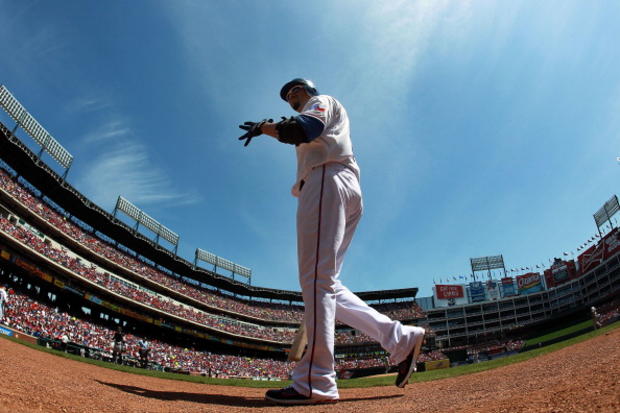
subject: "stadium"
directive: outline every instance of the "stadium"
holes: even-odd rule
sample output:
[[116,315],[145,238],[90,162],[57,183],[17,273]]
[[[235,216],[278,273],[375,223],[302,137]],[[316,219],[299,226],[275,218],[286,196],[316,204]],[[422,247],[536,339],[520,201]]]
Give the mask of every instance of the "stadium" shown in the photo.
[[497,413],[620,412],[620,204],[617,194],[620,163],[620,2],[547,1],[351,0],[301,2],[242,0],[37,1],[0,1],[0,229],[0,412],[90,413],[163,412],[403,412]]
[[[301,293],[251,285],[251,270],[198,248],[193,262],[176,255],[179,236],[120,195],[113,212],[104,211],[65,180],[73,158],[19,102],[4,85],[0,89],[0,103],[15,125],[0,125],[0,282],[10,290],[9,301],[0,331],[5,335],[86,358],[150,370],[221,379],[243,379],[257,381],[286,380],[292,365],[286,357],[304,312]],[[497,359],[530,350],[525,341],[558,325],[568,325],[591,319],[596,308],[594,325],[580,330],[578,334],[613,323],[620,318],[620,233],[611,220],[619,208],[615,195],[593,215],[599,233],[577,249],[581,253],[573,259],[558,258],[544,266],[506,270],[502,256],[471,258],[471,281],[435,284],[433,297],[418,297],[416,286],[394,290],[365,291],[356,293],[379,311],[406,324],[424,326],[429,333],[418,362],[418,371],[427,371]],[[336,368],[341,379],[395,372],[382,348],[368,337],[344,325],[336,325]],[[41,159],[44,152],[66,169],[62,176]],[[39,154],[28,148],[22,131],[40,145]],[[117,350],[113,338],[117,331],[122,333],[122,344]],[[140,349],[145,341],[149,350],[145,358]]]

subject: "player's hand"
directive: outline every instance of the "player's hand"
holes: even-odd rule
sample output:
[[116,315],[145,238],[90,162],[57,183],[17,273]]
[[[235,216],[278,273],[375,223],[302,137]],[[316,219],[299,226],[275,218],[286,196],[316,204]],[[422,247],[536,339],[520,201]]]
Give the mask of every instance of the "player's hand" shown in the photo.
[[245,134],[238,138],[240,140],[245,140],[244,147],[249,145],[250,142],[253,137],[258,136],[262,134],[261,128],[263,124],[267,122],[271,123],[274,121],[271,119],[265,119],[260,122],[256,122],[246,121],[243,125],[239,125],[239,129],[240,128],[247,131]]

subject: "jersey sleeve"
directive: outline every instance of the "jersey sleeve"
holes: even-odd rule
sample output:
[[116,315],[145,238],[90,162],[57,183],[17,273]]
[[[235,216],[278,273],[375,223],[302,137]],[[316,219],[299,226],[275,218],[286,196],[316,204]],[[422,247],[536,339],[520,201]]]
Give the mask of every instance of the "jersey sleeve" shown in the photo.
[[309,142],[315,139],[322,134],[325,127],[324,123],[320,120],[315,117],[302,114],[295,117],[298,123],[302,128],[306,137],[306,142]]
[[319,95],[311,98],[306,107],[308,108],[299,115],[311,117],[317,119],[322,123],[325,129],[330,122],[332,110],[330,101],[326,97]]

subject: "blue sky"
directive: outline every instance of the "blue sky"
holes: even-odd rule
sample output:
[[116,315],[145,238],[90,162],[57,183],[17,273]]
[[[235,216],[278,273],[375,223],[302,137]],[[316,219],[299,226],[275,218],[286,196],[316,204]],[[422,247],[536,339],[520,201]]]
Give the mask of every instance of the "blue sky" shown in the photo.
[[469,273],[469,258],[503,253],[507,268],[539,265],[576,248],[597,231],[591,215],[618,190],[620,110],[620,25],[620,3],[613,1],[317,1],[305,3],[282,1],[0,1],[0,80],[75,158],[68,181],[109,212],[120,194],[181,236],[179,254],[191,260],[197,246],[252,269],[254,285],[298,290],[294,223],[296,202],[289,192],[295,173],[294,148],[267,138],[256,138],[246,149],[237,141],[242,121],[291,115],[291,110],[277,95],[282,84],[295,77],[313,78],[320,91],[338,98],[349,111],[355,153],[362,170],[365,213],[346,258],[342,279],[353,291],[420,287],[419,297],[431,295],[433,281]]

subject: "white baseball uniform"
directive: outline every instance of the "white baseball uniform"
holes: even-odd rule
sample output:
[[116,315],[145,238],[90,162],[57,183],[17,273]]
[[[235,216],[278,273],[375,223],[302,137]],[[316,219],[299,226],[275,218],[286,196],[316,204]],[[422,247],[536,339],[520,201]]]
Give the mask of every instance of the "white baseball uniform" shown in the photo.
[[293,370],[292,376],[294,389],[301,394],[316,399],[339,399],[335,378],[334,341],[336,319],[362,332],[379,342],[385,350],[391,353],[391,362],[398,363],[403,361],[411,351],[415,340],[414,328],[405,326],[376,311],[345,287],[339,280],[343,259],[362,214],[362,195],[359,183],[359,169],[353,155],[348,116],[343,106],[335,98],[324,95],[311,97],[300,113],[318,119],[325,125],[321,135],[312,141],[297,146],[297,179],[292,191],[293,195],[298,197],[297,224],[299,275],[305,309],[305,317],[308,345],[306,353]]
[[7,304],[8,300],[8,295],[5,289],[4,288],[0,288],[0,319],[1,321],[4,317],[4,308],[6,302]]

